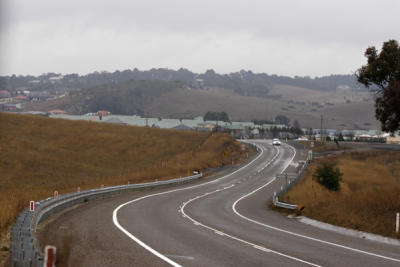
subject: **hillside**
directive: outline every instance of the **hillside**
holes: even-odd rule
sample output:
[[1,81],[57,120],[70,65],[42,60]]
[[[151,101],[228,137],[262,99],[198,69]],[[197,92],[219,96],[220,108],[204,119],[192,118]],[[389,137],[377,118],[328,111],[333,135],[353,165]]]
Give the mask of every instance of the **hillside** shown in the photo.
[[308,88],[314,90],[328,92],[335,92],[338,87],[351,88],[349,89],[366,91],[366,88],[358,84],[354,75],[333,75],[313,78],[307,77],[293,77],[273,75],[262,73],[255,73],[243,70],[227,74],[219,74],[211,69],[203,73],[195,73],[183,68],[176,70],[161,68],[142,71],[135,68],[121,71],[109,72],[94,72],[86,75],[49,73],[38,76],[23,75],[0,76],[0,90],[7,90],[14,95],[19,90],[58,92],[74,91],[92,87],[108,83],[119,83],[130,80],[144,80],[181,81],[193,88],[199,88],[218,87],[227,89],[244,96],[266,96],[271,88],[275,85],[287,85]]
[[11,223],[20,210],[26,207],[29,200],[40,200],[53,195],[54,190],[58,190],[60,194],[77,190],[78,185],[83,190],[89,188],[119,184],[134,183],[159,179],[165,179],[188,175],[194,170],[216,167],[241,161],[248,151],[241,151],[241,145],[228,135],[177,131],[79,121],[59,120],[36,116],[19,115],[0,113],[0,171],[1,175],[0,184],[0,234]]
[[229,89],[219,87],[193,88],[182,82],[150,81],[140,81],[133,80],[125,82],[101,85],[93,87],[77,92],[71,92],[67,97],[36,103],[25,104],[25,110],[33,110],[48,111],[54,109],[61,109],[73,114],[83,114],[100,110],[108,110],[115,114],[133,115],[133,114],[150,117],[177,118],[191,118],[197,116],[202,116],[208,111],[224,111],[228,113],[231,119],[239,121],[248,121],[256,119],[272,119],[279,115],[285,115],[293,121],[297,119],[303,127],[319,128],[321,113],[325,118],[324,128],[349,129],[370,129],[377,128],[378,124],[374,117],[374,109],[372,97],[369,92],[344,89],[339,89],[333,92],[317,90],[289,85],[275,85],[270,88],[267,95],[262,97],[257,96],[241,95]]

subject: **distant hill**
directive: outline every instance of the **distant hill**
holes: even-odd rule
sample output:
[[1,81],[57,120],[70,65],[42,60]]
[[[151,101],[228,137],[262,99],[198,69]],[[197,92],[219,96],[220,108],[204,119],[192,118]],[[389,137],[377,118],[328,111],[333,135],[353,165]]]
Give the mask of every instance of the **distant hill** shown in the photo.
[[122,71],[108,72],[94,72],[86,75],[70,74],[63,75],[54,73],[49,73],[38,76],[0,76],[0,90],[6,90],[13,92],[23,89],[35,91],[74,91],[108,83],[118,83],[130,80],[151,80],[174,81],[181,81],[193,88],[219,87],[231,90],[241,95],[248,96],[267,96],[271,88],[275,85],[287,85],[328,92],[333,92],[339,87],[361,90],[365,90],[365,87],[358,85],[355,75],[333,75],[313,78],[307,77],[293,77],[273,75],[269,75],[265,73],[254,73],[251,71],[241,71],[228,74],[219,74],[212,70],[207,70],[205,73],[197,74],[182,68],[176,71],[169,69],[153,69],[146,71],[141,71],[135,68]]
[[62,109],[71,114],[83,114],[100,110],[107,110],[114,114],[135,115],[150,117],[175,118],[192,118],[196,116],[202,116],[209,111],[221,112],[226,111],[232,120],[250,121],[256,119],[265,119],[272,120],[278,115],[284,115],[290,118],[292,122],[297,119],[303,127],[320,128],[320,114],[324,115],[324,128],[347,129],[367,129],[376,128],[378,124],[374,118],[373,99],[367,91],[338,90],[334,92],[328,92],[286,85],[275,85],[271,87],[268,95],[264,97],[246,96],[239,94],[232,90],[218,87],[209,87],[202,89],[190,87],[185,82],[149,81],[130,80],[125,82],[101,85],[75,92],[71,92],[68,96],[48,101],[24,105],[26,110],[35,110],[48,111],[55,108]]
[[285,115],[293,120],[297,119],[303,127],[320,128],[320,115],[326,116],[326,128],[351,129],[366,129],[377,128],[378,124],[374,117],[374,103],[370,92],[364,87],[358,84],[354,75],[333,75],[313,78],[307,77],[288,77],[243,71],[227,74],[219,74],[212,70],[197,74],[185,69],[174,70],[166,69],[152,69],[147,71],[129,70],[110,72],[96,72],[85,75],[48,73],[40,76],[8,76],[0,77],[0,90],[7,90],[13,95],[24,90],[33,91],[43,91],[53,96],[53,100],[25,103],[24,110],[33,110],[48,111],[54,109],[61,109],[73,114],[81,114],[103,110],[108,110],[115,114],[150,116],[177,118],[185,118],[203,115],[208,111],[221,112],[226,111],[232,120],[272,119],[278,115]]

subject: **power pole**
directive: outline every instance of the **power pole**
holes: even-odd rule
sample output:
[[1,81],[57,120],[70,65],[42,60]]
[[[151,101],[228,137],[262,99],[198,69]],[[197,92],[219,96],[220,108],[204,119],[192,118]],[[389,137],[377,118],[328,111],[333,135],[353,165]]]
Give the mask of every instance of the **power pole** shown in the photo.
[[321,113],[321,122],[320,133],[321,141],[323,141],[323,116]]

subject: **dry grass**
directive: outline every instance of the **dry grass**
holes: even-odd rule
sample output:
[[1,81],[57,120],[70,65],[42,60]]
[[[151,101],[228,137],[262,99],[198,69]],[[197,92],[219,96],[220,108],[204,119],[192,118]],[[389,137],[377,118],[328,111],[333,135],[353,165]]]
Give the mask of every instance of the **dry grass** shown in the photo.
[[82,190],[96,187],[120,184],[135,183],[159,179],[165,179],[188,175],[196,169],[210,168],[241,161],[248,151],[242,151],[240,144],[228,135],[156,129],[101,123],[50,119],[43,117],[0,113],[0,233],[4,231],[13,221],[21,210],[25,208],[30,200],[40,200],[53,195],[54,190],[58,190],[60,194],[67,192],[75,191],[79,185]]
[[[318,141],[301,141],[300,143],[305,145],[308,149],[310,149],[314,152],[322,152],[335,151],[339,151],[351,149],[351,146],[348,144],[341,142],[339,142],[339,149],[337,146],[333,141],[324,142]],[[312,148],[311,146],[311,142],[313,142],[314,146]]]
[[[363,152],[347,152],[339,156],[330,156],[316,161],[309,166],[302,180],[291,189],[285,197],[289,202],[304,205],[306,208],[304,212],[305,216],[336,225],[387,236],[400,238],[400,235],[395,233],[395,214],[400,211],[400,152],[373,151],[365,151]],[[312,175],[317,165],[323,162],[336,162],[341,171],[344,174],[340,192],[333,192],[326,189],[316,182],[312,180]]]

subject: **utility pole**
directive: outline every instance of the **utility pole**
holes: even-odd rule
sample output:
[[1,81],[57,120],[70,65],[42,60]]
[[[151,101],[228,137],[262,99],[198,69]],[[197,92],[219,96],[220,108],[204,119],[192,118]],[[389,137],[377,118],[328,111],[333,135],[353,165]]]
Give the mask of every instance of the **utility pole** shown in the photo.
[[323,140],[323,116],[321,113],[321,121],[320,132],[320,136],[322,142]]
[[289,174],[285,173],[286,187],[287,189],[288,185],[288,175]]

